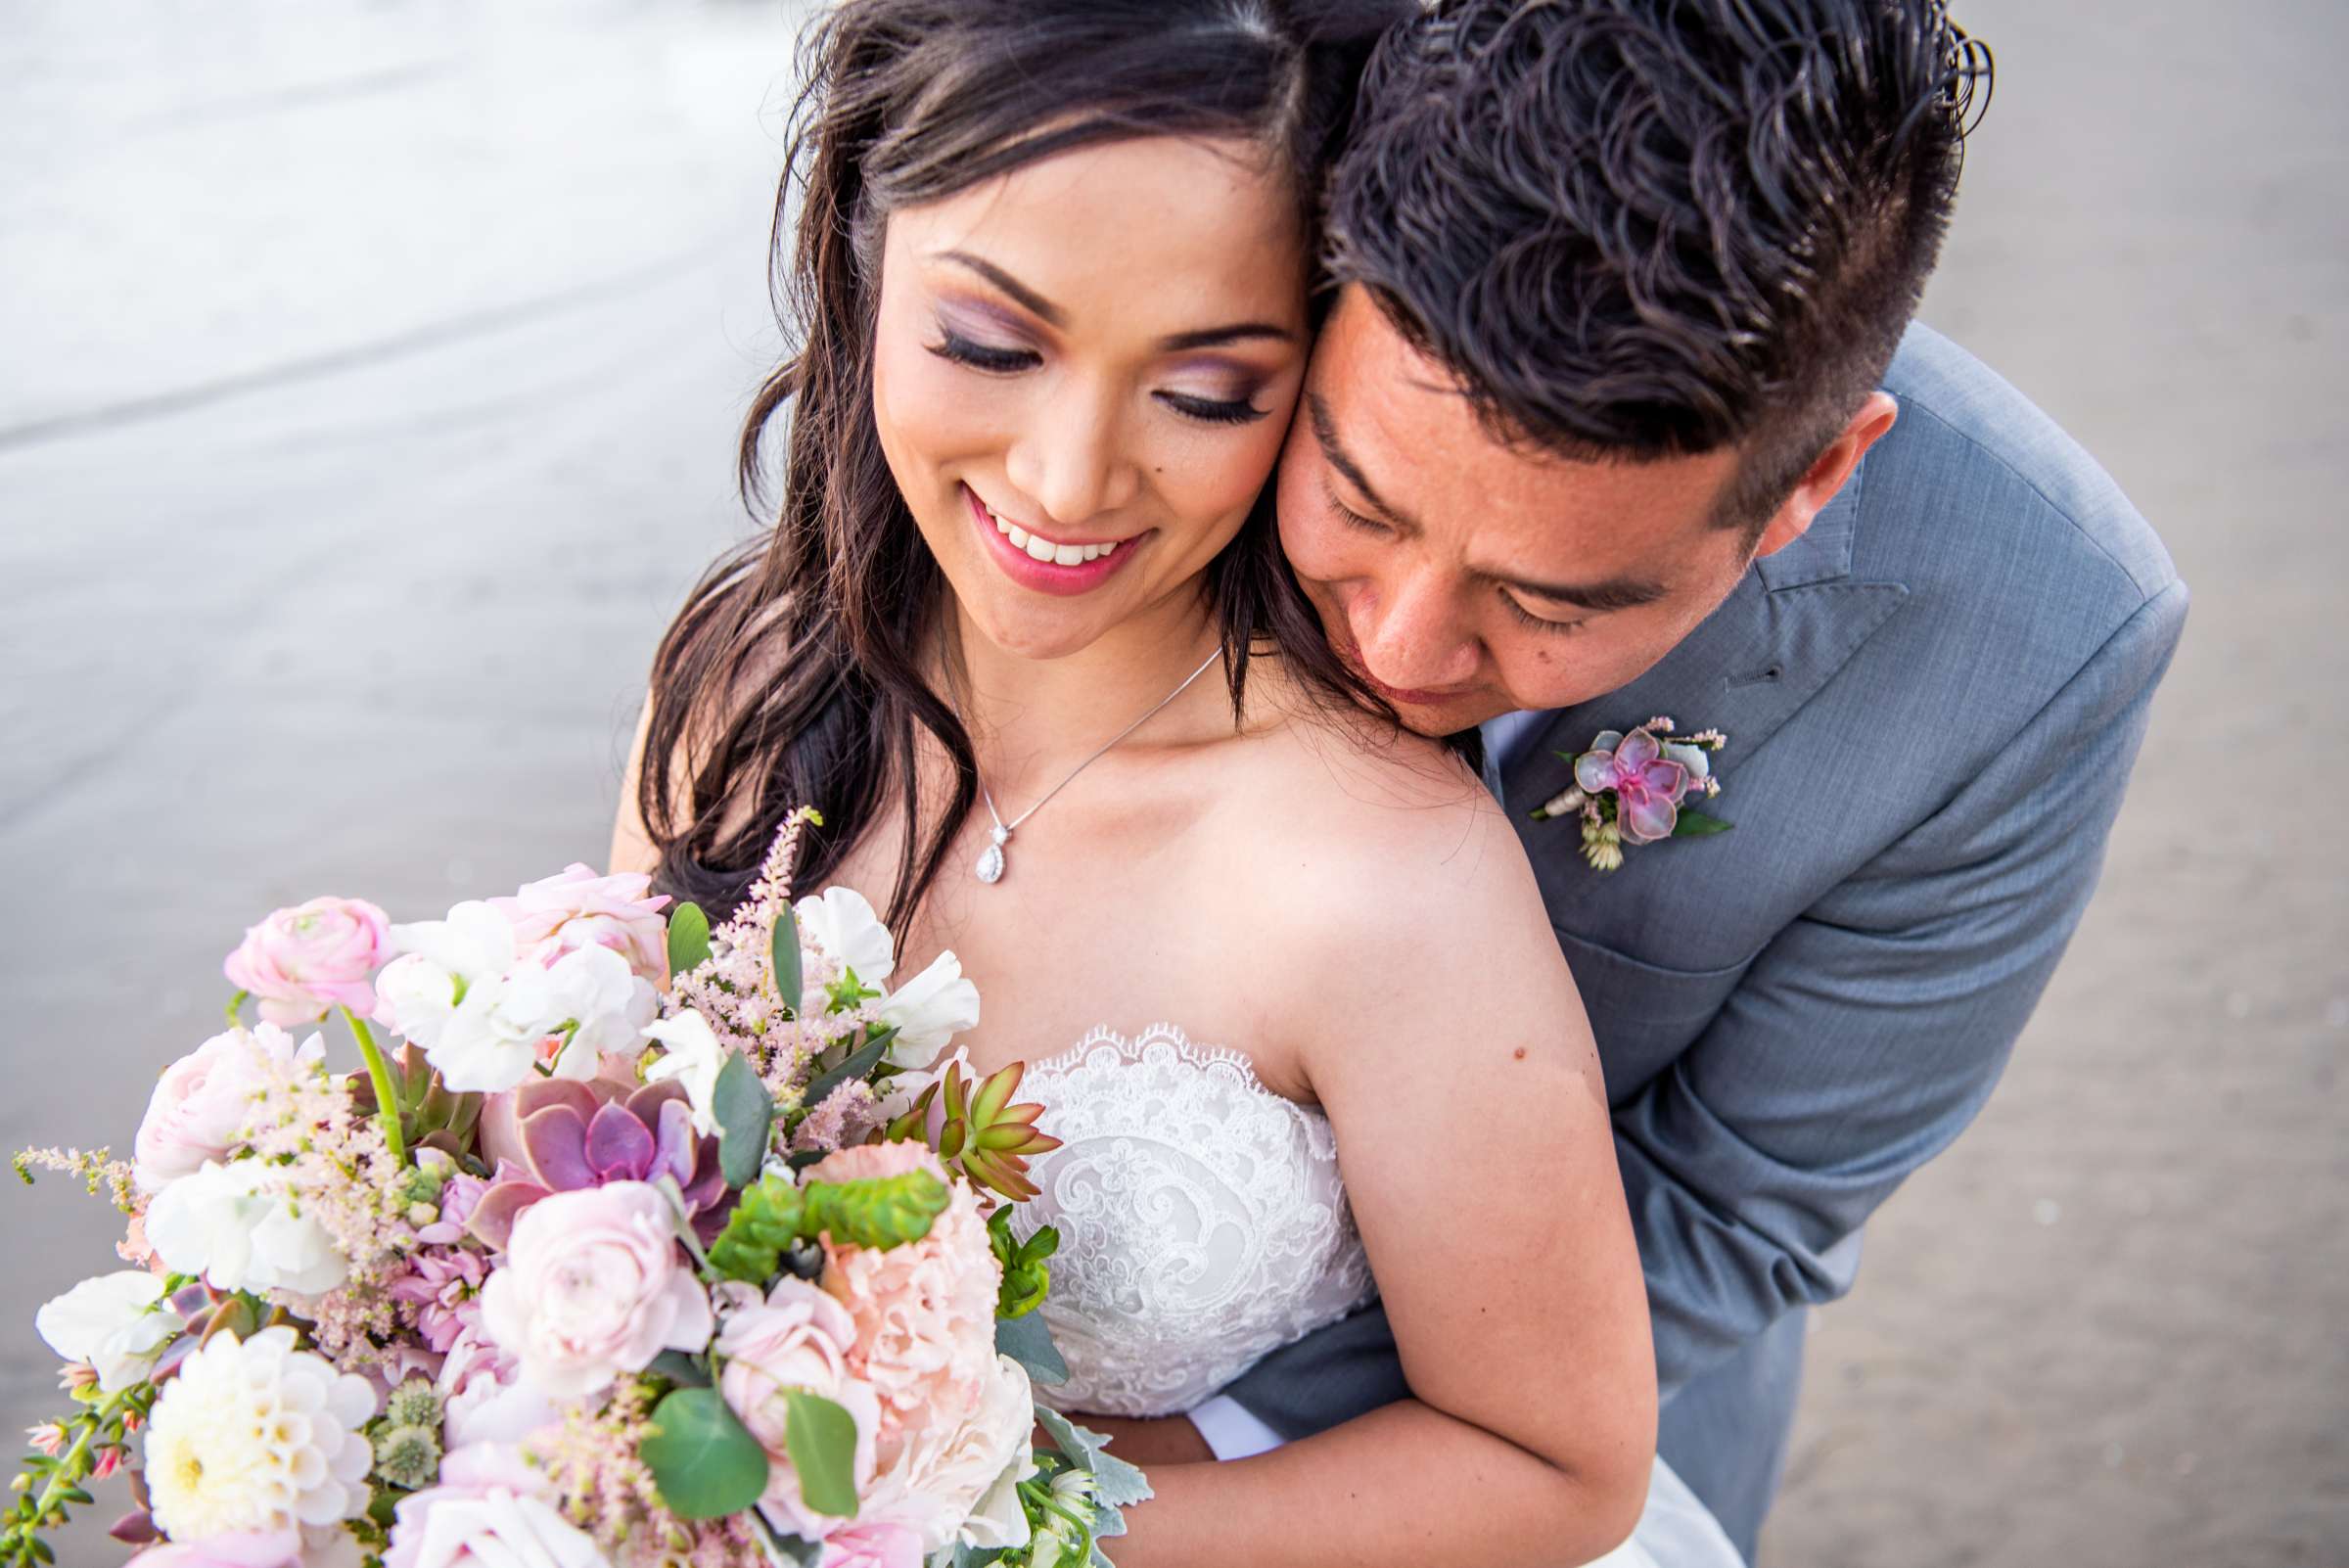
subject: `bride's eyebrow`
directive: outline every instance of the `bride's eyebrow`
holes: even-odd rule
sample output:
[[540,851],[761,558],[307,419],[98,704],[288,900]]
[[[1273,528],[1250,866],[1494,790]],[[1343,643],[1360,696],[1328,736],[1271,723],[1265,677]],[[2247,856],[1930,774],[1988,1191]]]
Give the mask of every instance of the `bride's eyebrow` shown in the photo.
[[[936,253],[936,259],[953,263],[978,275],[1033,314],[1055,328],[1066,327],[1066,311],[998,266],[979,256],[956,249]],[[1236,342],[1267,339],[1289,343],[1298,342],[1297,333],[1267,322],[1244,322],[1170,335],[1160,340],[1158,346],[1162,352],[1179,352],[1223,346]]]

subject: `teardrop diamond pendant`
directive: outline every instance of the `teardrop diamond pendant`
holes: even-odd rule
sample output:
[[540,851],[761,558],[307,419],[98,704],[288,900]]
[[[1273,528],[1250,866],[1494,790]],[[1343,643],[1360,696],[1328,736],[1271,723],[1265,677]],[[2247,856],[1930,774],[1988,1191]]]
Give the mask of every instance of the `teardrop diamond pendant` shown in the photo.
[[979,857],[974,868],[975,876],[983,883],[991,885],[1001,879],[1006,869],[1005,847],[1009,837],[1009,830],[999,825],[990,829],[991,842]]

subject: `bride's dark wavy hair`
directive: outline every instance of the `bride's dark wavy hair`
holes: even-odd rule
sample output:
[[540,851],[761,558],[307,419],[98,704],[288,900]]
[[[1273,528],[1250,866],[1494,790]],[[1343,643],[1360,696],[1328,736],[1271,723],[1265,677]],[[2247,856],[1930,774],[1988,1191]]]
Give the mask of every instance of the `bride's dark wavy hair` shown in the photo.
[[[827,876],[889,804],[902,808],[902,853],[887,918],[900,929],[922,898],[975,798],[977,773],[968,733],[921,674],[944,583],[887,467],[872,410],[872,348],[885,219],[892,210],[939,200],[1044,158],[1082,146],[1160,134],[1257,143],[1292,180],[1308,237],[1317,232],[1325,172],[1347,129],[1362,65],[1381,32],[1414,10],[1408,0],[844,0],[810,33],[772,239],[776,306],[799,349],[760,390],[740,437],[739,475],[746,503],[763,509],[762,436],[788,404],[780,507],[772,529],[719,559],[695,587],[656,653],[637,807],[661,856],[655,885],[718,914],[740,902],[785,812],[810,804],[823,817],[803,843],[802,884]],[[1267,486],[1238,536],[1206,570],[1205,592],[1221,632],[1236,721],[1252,646],[1267,647],[1309,682],[1347,702],[1393,715],[1340,664],[1280,554]],[[922,844],[915,726],[932,734],[954,763],[954,792]],[[669,759],[690,758],[690,777],[673,779]]]

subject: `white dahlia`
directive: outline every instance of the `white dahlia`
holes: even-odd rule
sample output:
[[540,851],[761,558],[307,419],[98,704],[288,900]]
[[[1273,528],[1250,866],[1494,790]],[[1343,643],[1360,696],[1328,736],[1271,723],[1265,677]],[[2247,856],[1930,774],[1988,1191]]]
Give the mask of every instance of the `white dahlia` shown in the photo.
[[185,1359],[153,1408],[147,1439],[145,1471],[156,1524],[175,1542],[329,1524],[363,1513],[370,1498],[365,1479],[372,1465],[371,1446],[359,1429],[376,1413],[376,1393],[362,1378],[341,1373],[316,1354],[298,1350],[291,1327],[265,1329],[241,1342],[223,1332]]

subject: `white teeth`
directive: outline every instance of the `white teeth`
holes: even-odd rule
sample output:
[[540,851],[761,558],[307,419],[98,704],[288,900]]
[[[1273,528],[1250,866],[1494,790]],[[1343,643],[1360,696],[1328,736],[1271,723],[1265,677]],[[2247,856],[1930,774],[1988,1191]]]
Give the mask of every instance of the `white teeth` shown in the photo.
[[1092,562],[1112,554],[1120,546],[1117,542],[1081,545],[1057,545],[1000,517],[982,504],[989,517],[1015,547],[1039,562],[1071,567]]

